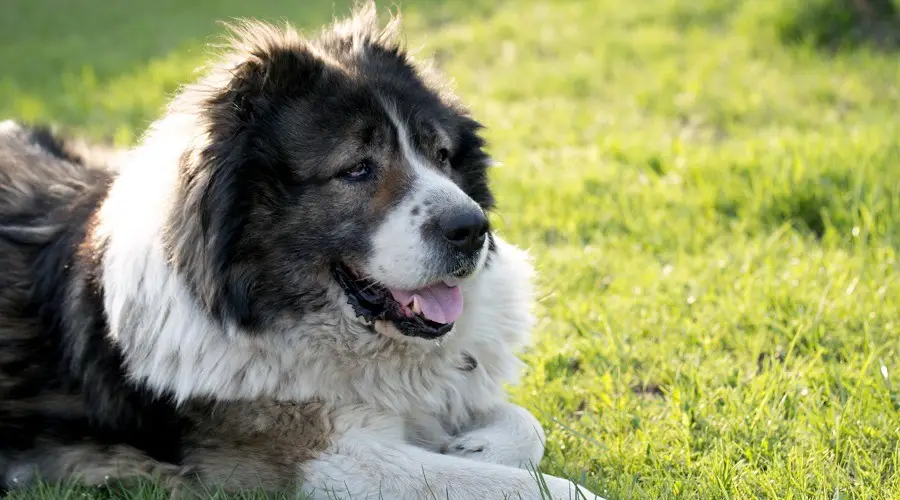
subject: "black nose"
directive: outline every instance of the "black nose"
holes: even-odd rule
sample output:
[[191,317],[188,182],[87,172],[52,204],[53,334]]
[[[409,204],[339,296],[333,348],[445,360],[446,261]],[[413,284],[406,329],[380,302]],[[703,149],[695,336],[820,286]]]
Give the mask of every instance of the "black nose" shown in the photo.
[[439,224],[442,235],[447,242],[460,251],[471,253],[480,250],[484,244],[489,227],[488,220],[485,215],[480,209],[455,212],[441,218]]

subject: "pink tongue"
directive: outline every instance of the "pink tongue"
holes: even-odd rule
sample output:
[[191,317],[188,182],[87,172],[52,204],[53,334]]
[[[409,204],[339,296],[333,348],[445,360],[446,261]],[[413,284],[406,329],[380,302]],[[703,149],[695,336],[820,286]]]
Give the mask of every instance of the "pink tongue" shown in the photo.
[[459,287],[452,287],[439,283],[422,289],[408,291],[389,289],[395,300],[411,308],[414,300],[417,299],[421,308],[422,315],[429,320],[437,323],[448,324],[457,320],[462,313],[463,301]]

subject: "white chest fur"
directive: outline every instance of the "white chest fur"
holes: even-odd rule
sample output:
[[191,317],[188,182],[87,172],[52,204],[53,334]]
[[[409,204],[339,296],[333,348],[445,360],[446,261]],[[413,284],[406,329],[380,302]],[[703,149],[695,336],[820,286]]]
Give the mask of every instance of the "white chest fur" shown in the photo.
[[[445,414],[451,422],[470,412],[485,409],[503,399],[503,384],[515,381],[520,366],[515,351],[526,339],[531,327],[531,268],[525,253],[497,239],[497,249],[485,271],[463,284],[464,312],[451,333],[438,343],[397,340],[376,335],[344,313],[344,294],[336,285],[331,292],[333,306],[301,319],[289,329],[269,335],[246,335],[234,326],[221,326],[201,309],[182,278],[167,264],[161,241],[164,213],[169,198],[162,184],[149,185],[136,178],[141,190],[117,186],[105,208],[101,227],[108,239],[102,270],[111,339],[122,348],[129,375],[161,393],[171,394],[180,403],[199,396],[224,400],[266,398],[288,401],[320,400],[346,404],[360,403],[399,416],[420,412]],[[148,199],[140,213],[129,212],[122,207],[135,207],[134,192],[145,192]],[[459,368],[466,354],[476,359],[478,367],[468,372]]]

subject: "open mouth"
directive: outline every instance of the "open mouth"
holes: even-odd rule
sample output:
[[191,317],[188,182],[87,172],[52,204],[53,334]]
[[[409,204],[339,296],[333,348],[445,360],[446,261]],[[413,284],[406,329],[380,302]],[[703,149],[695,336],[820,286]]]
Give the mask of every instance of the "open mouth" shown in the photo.
[[345,292],[349,301],[356,313],[368,322],[383,320],[392,322],[399,332],[407,336],[431,339],[440,337],[449,332],[462,312],[463,304],[460,288],[450,281],[440,282],[415,290],[404,290],[389,288],[371,279],[359,277],[355,272],[344,264],[339,263],[332,266],[332,274]]

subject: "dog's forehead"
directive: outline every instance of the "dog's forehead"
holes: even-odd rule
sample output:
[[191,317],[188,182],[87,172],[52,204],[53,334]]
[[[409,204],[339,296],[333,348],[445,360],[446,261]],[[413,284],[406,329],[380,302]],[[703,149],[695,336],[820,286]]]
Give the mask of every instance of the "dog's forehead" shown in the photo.
[[277,122],[277,127],[273,131],[280,146],[288,156],[306,157],[323,155],[339,147],[357,146],[361,147],[382,136],[380,130],[390,125],[389,119],[376,101],[358,92],[344,91],[329,93],[316,93],[301,101],[288,102],[281,108]]
[[452,118],[448,117],[447,111],[430,99],[422,99],[418,96],[400,93],[393,88],[374,88],[370,86],[341,85],[332,88],[330,92],[311,94],[307,100],[289,104],[283,111],[279,120],[278,140],[292,163],[302,163],[313,158],[320,160],[329,157],[348,155],[355,151],[384,152],[397,149],[399,144],[398,134],[406,134],[408,142],[419,147],[448,147],[451,139]]

